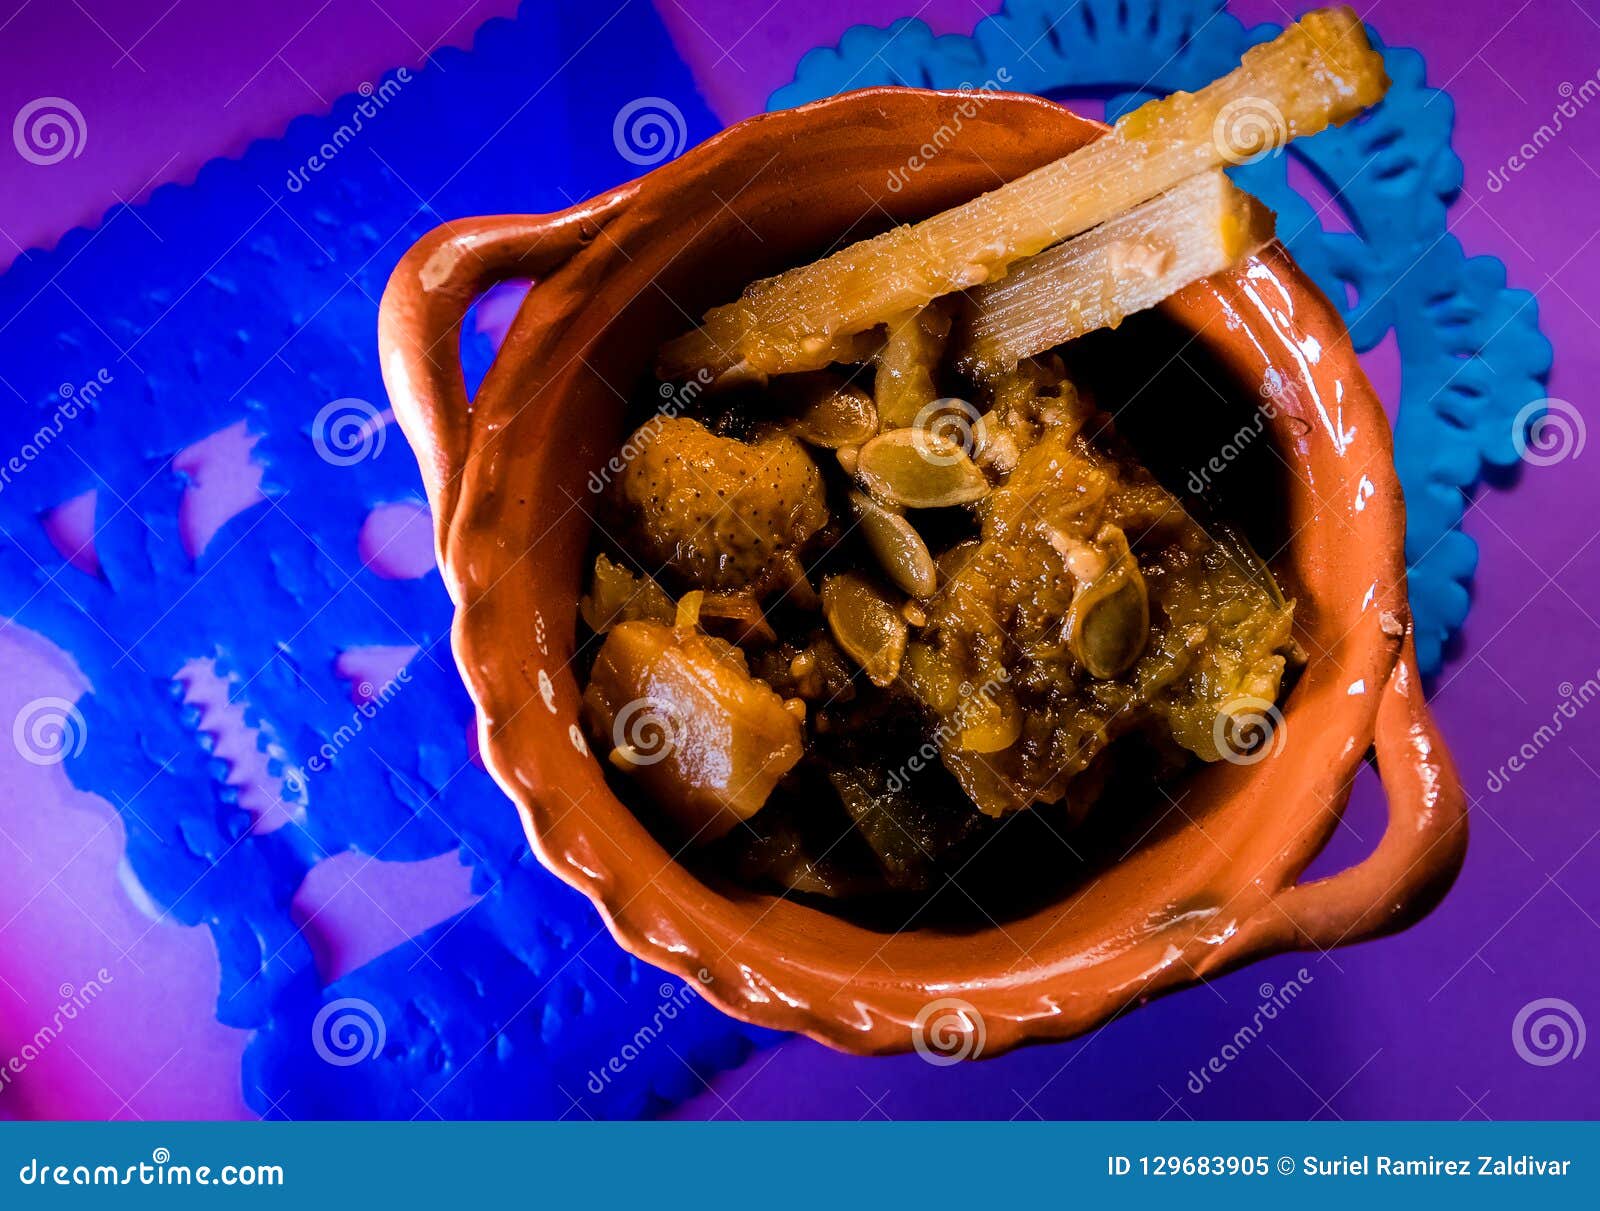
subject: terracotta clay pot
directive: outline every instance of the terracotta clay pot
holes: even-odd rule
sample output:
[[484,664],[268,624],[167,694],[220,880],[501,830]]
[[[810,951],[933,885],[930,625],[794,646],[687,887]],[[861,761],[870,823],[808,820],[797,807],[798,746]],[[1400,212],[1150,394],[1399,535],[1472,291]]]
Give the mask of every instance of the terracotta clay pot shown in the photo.
[[[876,932],[791,898],[706,885],[672,856],[612,793],[582,735],[573,654],[595,500],[589,485],[622,441],[625,413],[661,343],[746,284],[897,220],[915,219],[973,197],[1090,141],[1104,128],[1039,98],[876,88],[743,122],[642,178],[559,215],[489,217],[448,224],[418,242],[396,269],[381,307],[382,365],[395,412],[419,459],[436,523],[439,564],[457,610],[452,638],[461,673],[479,709],[482,756],[518,808],[538,859],[597,905],[620,944],[654,965],[698,981],[705,996],[735,1016],[860,1053],[898,1052],[922,1043],[951,997],[965,1003],[954,1023],[968,1052],[981,1029],[983,1053],[1085,1031],[1140,1000],[1276,951],[1337,946],[1400,928],[1432,908],[1459,870],[1466,839],[1463,792],[1427,712],[1412,650],[1403,558],[1404,515],[1387,422],[1335,311],[1276,244],[1242,268],[1185,291],[1164,308],[1237,384],[1277,384],[1265,431],[1289,469],[1279,506],[1290,545],[1275,563],[1298,597],[1297,634],[1310,656],[1265,760],[1202,767],[1186,782],[1180,826],[1162,829],[1065,900],[992,929]],[[1374,751],[1388,799],[1389,825],[1375,851],[1353,868],[1313,883],[1296,881],[1336,826],[1357,767]],[[537,279],[476,399],[467,400],[458,359],[460,321],[473,298],[497,280]],[[907,158],[938,132],[944,148],[911,171]]]

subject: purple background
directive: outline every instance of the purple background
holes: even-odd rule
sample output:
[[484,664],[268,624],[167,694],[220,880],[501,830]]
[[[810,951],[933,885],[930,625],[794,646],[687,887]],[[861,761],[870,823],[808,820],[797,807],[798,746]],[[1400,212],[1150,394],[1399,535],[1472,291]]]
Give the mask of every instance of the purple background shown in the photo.
[[[1529,1001],[1558,996],[1600,1026],[1600,704],[1580,714],[1500,791],[1489,791],[1488,776],[1550,720],[1571,686],[1600,676],[1600,448],[1481,490],[1465,521],[1482,552],[1474,607],[1461,643],[1432,692],[1473,801],[1473,843],[1460,883],[1436,914],[1403,936],[1322,956],[1286,956],[1146,1007],[1084,1039],[954,1068],[843,1057],[800,1039],[759,1054],[680,1109],[679,1117],[1595,1117],[1600,1099],[1591,1050],[1546,1067],[1524,1062],[1513,1045],[1512,1020]],[[32,1],[0,21],[0,119],[45,94],[74,100],[90,130],[82,156],[44,169],[0,149],[0,263],[167,181],[188,181],[209,157],[234,154],[391,67],[419,62],[437,44],[465,45],[483,20],[512,11],[512,0],[334,0],[319,7],[241,0],[220,7],[187,0]],[[14,1053],[56,1004],[60,989],[106,965],[115,978],[90,1012],[0,1095],[0,1117],[215,1117],[247,1114],[238,1086],[243,1036],[213,1021],[217,963],[206,933],[152,922],[118,883],[123,838],[113,810],[70,786],[60,766],[33,767],[0,744],[0,1061]],[[1417,47],[1454,99],[1466,183],[1450,227],[1469,252],[1500,256],[1512,284],[1533,291],[1557,355],[1549,390],[1588,416],[1600,366],[1600,103],[1585,110],[1498,193],[1484,184],[1575,89],[1600,72],[1600,20],[1579,0],[1536,0],[1518,7],[1479,0],[1385,0],[1358,7],[1389,43]],[[713,108],[729,122],[757,111],[806,48],[835,41],[847,26],[917,13],[939,32],[966,33],[994,4],[962,0],[786,0],[660,0],[657,7]],[[352,880],[337,858],[315,870],[298,900],[326,977],[337,976],[457,910],[468,897],[465,872],[449,855],[418,870],[373,862]],[[13,626],[0,626],[0,722],[43,693],[74,697],[83,685],[70,660]],[[1190,1080],[1253,1015],[1263,984],[1279,987],[1303,966],[1310,978],[1304,994],[1198,1094]],[[1368,775],[1321,870],[1358,857],[1382,830],[1382,804]],[[1247,22],[1280,21],[1309,5],[1238,0],[1230,9]],[[1386,399],[1396,396],[1396,359],[1385,345],[1367,363]],[[219,496],[249,499],[248,475],[224,475]]]

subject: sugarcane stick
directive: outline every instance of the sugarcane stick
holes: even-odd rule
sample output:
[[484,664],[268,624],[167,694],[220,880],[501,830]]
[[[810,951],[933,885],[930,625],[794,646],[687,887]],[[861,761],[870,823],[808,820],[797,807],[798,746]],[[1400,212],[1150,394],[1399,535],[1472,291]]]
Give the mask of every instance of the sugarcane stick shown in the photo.
[[1115,326],[1126,316],[1153,306],[1179,289],[1231,266],[1256,252],[1274,236],[1272,211],[1233,185],[1219,169],[1193,176],[1162,195],[1024,262],[1006,278],[971,292],[968,312],[958,332],[956,358],[959,368],[976,378],[989,378],[1012,369],[1020,359],[1033,356],[1096,329]]
[[802,267],[751,284],[738,301],[709,311],[702,326],[665,346],[657,369],[665,377],[681,377],[706,368],[715,375],[787,373],[826,366],[846,338],[913,312],[940,296],[998,280],[1017,261],[1098,225],[1200,173],[1237,162],[1351,118],[1379,100],[1389,84],[1380,57],[1370,46],[1358,17],[1347,7],[1310,12],[1271,41],[1246,52],[1238,68],[1194,93],[1179,92],[1148,103],[1119,120],[1105,136],[988,194],[912,226],[902,226]]

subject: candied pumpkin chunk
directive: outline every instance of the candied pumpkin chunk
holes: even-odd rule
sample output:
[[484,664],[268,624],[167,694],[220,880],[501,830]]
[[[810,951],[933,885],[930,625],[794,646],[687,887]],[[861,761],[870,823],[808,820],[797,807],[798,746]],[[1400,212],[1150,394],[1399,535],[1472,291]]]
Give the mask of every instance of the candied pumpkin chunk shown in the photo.
[[1000,383],[991,419],[1019,451],[1013,472],[980,504],[981,538],[928,607],[927,625],[909,646],[903,672],[914,693],[940,719],[941,759],[982,812],[995,815],[1060,798],[1119,735],[1160,723],[1175,742],[1207,761],[1219,759],[1214,734],[1218,718],[1239,700],[1277,698],[1294,610],[1227,546],[1212,538],[1146,470],[1088,440],[1085,430],[1105,428],[1049,368],[1026,362]]
[[935,378],[951,327],[953,309],[949,301],[941,300],[897,318],[887,325],[888,337],[876,363],[874,386],[879,414],[883,428],[910,427],[939,396]]
[[653,621],[620,622],[607,633],[584,694],[585,715],[596,740],[609,750],[612,763],[636,780],[659,808],[695,843],[709,842],[755,814],[803,754],[801,715],[768,686],[752,677],[740,649],[693,629],[677,628]]
[[781,433],[751,443],[714,434],[696,419],[657,416],[640,427],[626,444],[634,453],[615,485],[615,497],[632,550],[643,560],[673,570],[693,588],[726,592],[748,589],[758,595],[793,578],[799,570],[794,558],[805,543],[825,525],[829,516],[820,472],[802,443]]
[[674,620],[676,609],[673,600],[651,576],[635,573],[601,553],[595,560],[590,591],[579,602],[580,613],[586,623],[596,634],[603,634],[619,623],[641,619],[668,622]]

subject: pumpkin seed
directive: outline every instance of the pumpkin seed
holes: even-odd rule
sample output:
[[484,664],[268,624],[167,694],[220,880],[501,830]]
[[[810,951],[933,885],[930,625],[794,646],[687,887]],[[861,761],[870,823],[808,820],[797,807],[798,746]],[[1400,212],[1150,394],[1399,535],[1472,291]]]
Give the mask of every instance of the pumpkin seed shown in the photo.
[[910,596],[921,598],[931,597],[938,585],[934,561],[923,539],[904,516],[885,507],[860,491],[851,491],[849,500],[860,522],[863,537],[891,581]]
[[793,383],[790,389],[796,397],[799,411],[787,428],[793,435],[815,446],[833,449],[859,445],[877,434],[879,421],[876,406],[870,394],[832,374],[820,373],[793,377],[805,381]]
[[1145,584],[1122,531],[1114,526],[1105,526],[1096,536],[1096,546],[1108,556],[1107,567],[1093,580],[1080,585],[1073,597],[1067,620],[1068,641],[1072,652],[1092,678],[1107,680],[1125,673],[1141,657],[1149,639],[1149,602]]
[[976,539],[966,539],[940,553],[935,559],[939,582],[947,582],[957,577],[980,549],[981,543]]
[[894,429],[881,434],[861,446],[857,458],[857,478],[878,498],[909,508],[938,508],[974,502],[989,492],[988,481],[961,446],[938,434],[920,429]]
[[1145,650],[1149,631],[1148,599],[1142,577],[1134,570],[1106,591],[1086,590],[1081,608],[1075,600],[1073,610],[1077,621],[1072,633],[1073,651],[1092,677],[1103,680],[1114,678],[1131,668]]
[[866,673],[873,684],[883,687],[892,684],[898,675],[907,644],[907,625],[896,600],[876,583],[860,573],[848,572],[825,578],[821,593],[823,614],[834,640]]

